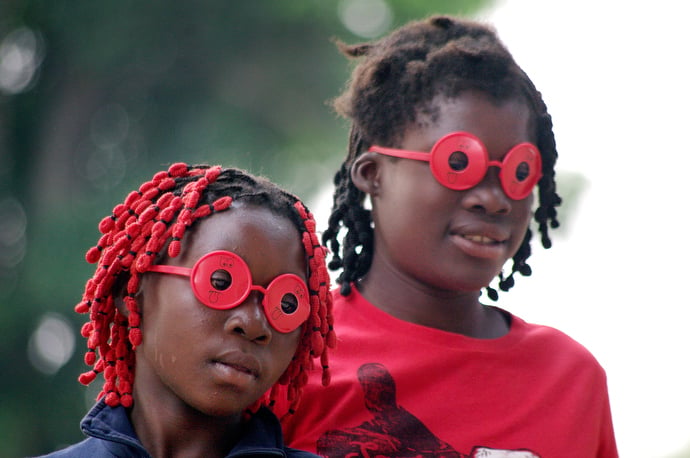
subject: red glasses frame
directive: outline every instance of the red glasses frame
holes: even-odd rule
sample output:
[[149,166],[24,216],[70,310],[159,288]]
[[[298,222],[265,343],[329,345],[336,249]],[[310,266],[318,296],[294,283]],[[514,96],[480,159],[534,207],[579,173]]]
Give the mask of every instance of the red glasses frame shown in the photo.
[[520,143],[511,148],[501,161],[490,161],[487,149],[480,139],[468,132],[455,132],[446,135],[437,141],[430,152],[421,152],[390,148],[373,145],[368,151],[396,157],[429,162],[432,174],[439,183],[452,190],[464,190],[472,188],[481,182],[490,166],[494,166],[500,169],[499,176],[502,188],[507,196],[514,200],[524,199],[530,194],[542,176],[542,161],[540,151],[534,144],[527,142]]
[[[222,310],[234,308],[242,304],[252,291],[259,291],[263,295],[261,303],[268,321],[273,328],[282,333],[288,333],[300,327],[308,318],[310,309],[308,289],[303,279],[294,274],[282,274],[272,280],[267,288],[252,283],[251,272],[244,260],[237,254],[226,251],[214,251],[202,256],[191,268],[167,265],[152,265],[148,271],[189,277],[192,290],[199,301],[210,308]],[[228,281],[228,286],[220,289],[214,285],[213,275],[218,273],[224,277],[220,279]],[[291,295],[295,301],[291,298],[287,306],[283,302],[287,295]]]

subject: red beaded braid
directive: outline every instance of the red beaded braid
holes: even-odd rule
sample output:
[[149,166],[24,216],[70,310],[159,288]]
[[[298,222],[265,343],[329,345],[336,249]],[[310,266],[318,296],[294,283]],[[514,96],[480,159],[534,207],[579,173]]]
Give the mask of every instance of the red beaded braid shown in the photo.
[[[329,289],[330,282],[325,263],[325,249],[318,243],[313,216],[298,199],[270,182],[237,169],[223,169],[219,166],[191,166],[177,162],[166,171],[156,173],[153,178],[128,195],[124,202],[115,206],[111,215],[100,221],[99,228],[102,235],[96,246],[87,251],[86,260],[97,265],[94,275],[87,281],[82,299],[74,311],[90,314],[80,333],[88,340],[84,362],[93,368],[79,377],[79,382],[88,385],[102,372],[104,376],[104,385],[97,398],[104,397],[108,405],[129,407],[133,404],[132,389],[134,380],[135,348],[143,341],[140,326],[141,317],[137,298],[141,276],[154,262],[162,257],[161,251],[166,244],[168,257],[176,257],[180,252],[180,243],[188,229],[198,220],[229,208],[234,199],[247,200],[265,206],[290,218],[302,233],[302,239],[308,261],[311,312],[294,358],[278,384],[287,385],[291,412],[297,405],[313,359],[320,358],[323,371],[322,383],[329,384],[327,347],[335,347],[335,336],[333,330],[332,301]],[[278,392],[275,387],[255,405],[274,403]],[[118,308],[116,302],[121,297],[127,312],[125,316]]]
[[335,334],[333,330],[332,297],[330,291],[330,279],[326,264],[326,250],[319,242],[318,236],[315,231],[316,223],[312,215],[301,202],[297,201],[294,205],[298,212],[304,224],[302,240],[307,256],[309,272],[308,285],[310,292],[310,316],[304,328],[303,334],[294,358],[290,365],[270,394],[268,406],[273,406],[277,400],[279,390],[278,385],[288,385],[289,414],[293,414],[301,398],[302,387],[307,383],[308,377],[307,372],[312,366],[312,358],[320,358],[322,369],[322,384],[326,387],[330,382],[330,374],[327,348],[335,348],[336,342]]

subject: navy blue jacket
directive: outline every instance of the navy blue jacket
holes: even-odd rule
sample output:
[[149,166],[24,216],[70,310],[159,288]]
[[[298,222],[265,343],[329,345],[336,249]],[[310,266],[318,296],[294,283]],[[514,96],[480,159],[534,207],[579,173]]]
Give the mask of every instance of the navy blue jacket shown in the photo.
[[[126,457],[147,458],[151,457],[139,440],[127,415],[125,408],[121,407],[110,408],[101,399],[91,410],[81,422],[81,429],[88,436],[85,440],[69,447],[43,456],[53,458],[61,458]],[[264,407],[259,410],[250,420],[245,429],[245,434],[225,458],[236,458],[250,456],[254,458],[262,457],[313,458],[317,456],[307,452],[294,449],[284,446],[281,427],[278,420],[270,410]]]

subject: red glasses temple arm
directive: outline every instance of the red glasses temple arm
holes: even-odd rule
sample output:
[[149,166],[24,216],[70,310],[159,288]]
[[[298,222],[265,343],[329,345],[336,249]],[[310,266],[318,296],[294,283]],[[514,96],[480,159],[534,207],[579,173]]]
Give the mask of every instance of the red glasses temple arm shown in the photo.
[[165,265],[154,265],[149,267],[148,271],[186,276],[189,277],[192,269],[184,267]]
[[427,152],[423,152],[411,151],[399,149],[382,147],[374,145],[369,149],[369,151],[395,157],[410,159],[429,162],[431,157],[431,154]]

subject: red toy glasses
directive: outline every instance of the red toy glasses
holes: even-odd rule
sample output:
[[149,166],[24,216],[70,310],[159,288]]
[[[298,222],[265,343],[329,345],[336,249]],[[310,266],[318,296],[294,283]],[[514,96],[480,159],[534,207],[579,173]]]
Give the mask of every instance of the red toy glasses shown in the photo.
[[250,269],[241,257],[234,253],[226,251],[215,251],[202,256],[192,268],[164,265],[152,265],[149,271],[189,277],[192,289],[197,299],[208,307],[216,309],[231,309],[241,304],[253,290],[263,293],[262,303],[265,315],[273,328],[282,333],[288,333],[298,328],[307,320],[310,310],[307,286],[301,278],[293,274],[282,274],[272,280],[267,288],[252,284]]
[[453,190],[465,190],[473,187],[481,182],[490,166],[500,167],[499,174],[501,185],[506,195],[513,200],[523,199],[529,195],[541,177],[541,156],[537,147],[531,143],[523,142],[513,147],[505,156],[502,161],[490,161],[486,147],[476,136],[465,132],[454,132],[446,135],[436,142],[430,153],[372,146],[369,151],[391,156],[429,162],[433,176],[442,185]]

